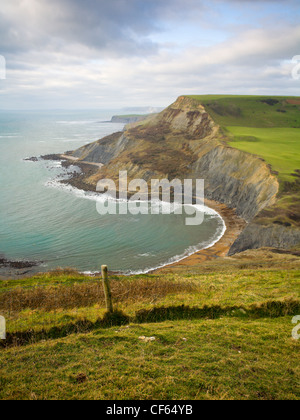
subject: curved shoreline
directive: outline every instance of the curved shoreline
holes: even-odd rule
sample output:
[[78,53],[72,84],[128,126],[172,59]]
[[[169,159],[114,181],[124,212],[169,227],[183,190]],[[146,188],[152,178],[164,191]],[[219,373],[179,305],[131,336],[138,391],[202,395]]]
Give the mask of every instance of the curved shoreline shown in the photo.
[[[221,240],[227,230],[227,228],[226,224],[224,220],[218,212],[211,207],[206,204],[205,203],[205,207],[215,211],[215,212],[222,221],[223,225],[222,233],[220,234],[218,238],[211,243],[205,247],[191,252],[187,255],[182,254],[182,256],[175,256],[170,258],[169,261],[171,262],[167,262],[155,268],[146,269],[142,270],[132,271],[128,273],[122,273],[125,275],[134,275],[154,273],[158,272],[167,268],[171,266],[175,266],[181,262],[186,260],[199,252],[203,251],[207,249],[211,248]],[[195,247],[191,246],[185,250],[185,254],[189,249],[193,248],[197,248]]]
[[165,271],[171,271],[175,269],[187,267],[197,266],[204,262],[218,258],[225,257],[228,253],[232,245],[243,230],[247,224],[243,219],[236,215],[235,211],[229,208],[225,205],[214,201],[205,199],[205,205],[210,208],[216,211],[224,221],[226,226],[226,230],[224,234],[216,243],[209,247],[196,252],[189,256],[179,261],[151,271],[151,273],[161,273]]

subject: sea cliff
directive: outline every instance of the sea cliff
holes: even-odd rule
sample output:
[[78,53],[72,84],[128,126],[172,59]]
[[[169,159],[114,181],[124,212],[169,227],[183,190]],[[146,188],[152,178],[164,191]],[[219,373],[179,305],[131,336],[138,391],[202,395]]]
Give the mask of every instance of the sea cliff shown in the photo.
[[259,224],[258,219],[261,212],[275,204],[279,190],[279,183],[276,175],[261,157],[241,151],[229,145],[223,130],[215,121],[204,105],[190,97],[181,96],[171,105],[159,114],[151,116],[146,119],[125,127],[125,131],[113,134],[70,153],[70,157],[76,159],[78,163],[103,163],[103,167],[81,177],[81,182],[89,189],[94,190],[99,179],[107,178],[117,180],[120,170],[127,170],[129,179],[140,178],[149,181],[153,178],[205,179],[205,198],[224,204],[231,209],[235,209],[236,214],[247,222],[246,228],[231,245],[230,254],[253,248],[259,248],[265,246],[287,248],[300,244],[300,229],[296,226],[281,226],[274,224]]

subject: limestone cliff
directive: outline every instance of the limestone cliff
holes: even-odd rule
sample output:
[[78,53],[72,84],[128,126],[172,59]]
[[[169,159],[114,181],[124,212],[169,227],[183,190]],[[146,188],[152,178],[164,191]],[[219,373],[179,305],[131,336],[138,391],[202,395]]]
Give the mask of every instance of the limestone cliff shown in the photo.
[[[206,110],[199,102],[187,97],[182,96],[173,104],[160,113],[140,122],[127,126],[124,132],[116,133],[112,135],[74,151],[72,155],[81,161],[101,163],[105,165],[96,173],[84,181],[94,187],[100,179],[107,178],[118,180],[119,170],[127,170],[129,179],[142,178],[148,181],[153,178],[205,179],[205,194],[207,198],[226,204],[228,207],[236,209],[237,214],[249,222],[262,210],[275,202],[279,187],[277,179],[263,159],[228,146],[223,137],[219,126],[215,123]],[[246,248],[255,248],[263,245],[278,246],[289,246],[296,243],[299,237],[294,235],[290,229],[288,234],[283,233],[284,227],[276,235],[263,233],[257,228],[249,226],[232,247],[232,252],[239,251],[247,243]],[[274,238],[280,234],[284,239],[280,243]],[[270,237],[268,241],[258,239],[261,235]]]

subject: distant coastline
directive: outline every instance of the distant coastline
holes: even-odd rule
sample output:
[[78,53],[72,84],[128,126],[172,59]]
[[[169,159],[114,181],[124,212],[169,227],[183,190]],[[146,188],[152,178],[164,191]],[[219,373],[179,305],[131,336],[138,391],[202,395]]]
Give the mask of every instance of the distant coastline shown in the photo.
[[116,123],[129,124],[139,122],[145,120],[148,116],[149,114],[140,115],[138,114],[131,114],[129,115],[116,115],[112,117],[110,122],[112,123]]

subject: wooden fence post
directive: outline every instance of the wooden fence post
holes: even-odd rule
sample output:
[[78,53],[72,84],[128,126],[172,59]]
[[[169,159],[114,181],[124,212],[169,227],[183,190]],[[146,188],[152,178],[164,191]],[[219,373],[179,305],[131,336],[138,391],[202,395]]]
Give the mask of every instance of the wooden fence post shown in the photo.
[[112,299],[110,285],[108,277],[108,267],[105,265],[104,264],[101,268],[103,283],[104,290],[106,303],[107,311],[110,313],[114,312],[113,311]]

